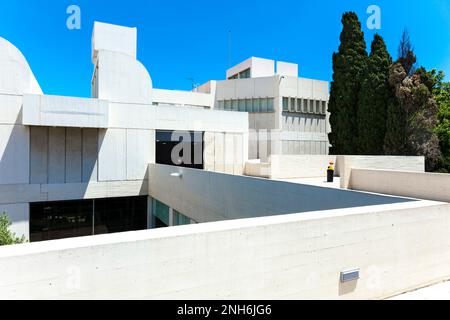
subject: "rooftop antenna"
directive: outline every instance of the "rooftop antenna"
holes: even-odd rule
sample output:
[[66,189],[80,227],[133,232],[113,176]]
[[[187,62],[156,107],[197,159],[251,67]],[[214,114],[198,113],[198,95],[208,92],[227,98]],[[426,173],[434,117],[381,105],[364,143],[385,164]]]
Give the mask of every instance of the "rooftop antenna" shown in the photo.
[[230,29],[228,32],[228,67],[231,67],[232,59],[232,32]]

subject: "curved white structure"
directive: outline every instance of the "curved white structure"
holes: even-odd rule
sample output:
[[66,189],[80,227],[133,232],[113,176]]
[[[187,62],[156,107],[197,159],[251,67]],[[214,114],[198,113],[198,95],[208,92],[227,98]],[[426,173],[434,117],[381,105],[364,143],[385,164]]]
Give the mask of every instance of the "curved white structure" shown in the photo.
[[42,94],[42,91],[27,61],[22,53],[12,44],[8,41],[0,37],[0,93],[6,94],[21,95],[25,93],[36,94]]
[[92,88],[92,97],[107,100],[111,102],[119,102],[135,104],[146,104],[151,105],[153,101],[152,96],[152,81],[148,71],[136,58],[137,42],[137,32],[136,28],[130,28],[95,22],[92,43],[92,57],[95,67]]

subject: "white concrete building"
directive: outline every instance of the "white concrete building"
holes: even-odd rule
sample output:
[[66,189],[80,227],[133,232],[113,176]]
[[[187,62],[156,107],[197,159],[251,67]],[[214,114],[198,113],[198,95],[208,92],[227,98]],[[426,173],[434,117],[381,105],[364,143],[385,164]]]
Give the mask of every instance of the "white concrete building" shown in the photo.
[[298,65],[253,57],[229,69],[226,74],[227,80],[221,81],[211,81],[199,87],[196,91],[213,94],[213,108],[217,110],[225,110],[245,112],[249,113],[250,140],[249,145],[249,159],[259,159],[264,162],[268,162],[270,155],[327,155],[329,149],[328,134],[330,130],[328,113],[329,89],[329,82],[298,77]]
[[[13,220],[12,230],[34,241],[81,235],[140,229],[150,227],[151,220],[148,213],[151,202],[148,197],[147,171],[149,163],[171,163],[171,131],[186,131],[196,138],[188,148],[201,148],[198,168],[225,172],[238,175],[243,173],[248,151],[248,113],[205,110],[191,107],[209,103],[209,96],[201,93],[154,90],[149,72],[137,59],[137,29],[95,22],[92,39],[92,60],[94,67],[91,99],[44,95],[25,58],[16,47],[4,39],[0,39],[0,148],[0,212],[6,212]],[[95,222],[90,211],[99,210],[102,205],[106,211],[113,207],[118,208],[115,218],[98,215]],[[162,106],[154,105],[157,100]]]
[[[328,85],[324,82],[297,78],[297,65],[277,62],[261,59],[253,58],[229,70],[225,81],[213,81],[201,86],[198,93],[153,89],[149,72],[137,59],[137,29],[95,23],[92,41],[92,99],[44,95],[25,58],[10,42],[0,38],[0,172],[0,212],[6,212],[13,221],[12,232],[26,236],[32,243],[0,248],[0,299],[369,299],[383,298],[450,279],[450,175],[425,173],[424,157],[370,157],[326,155]],[[268,154],[264,153],[264,139],[252,144],[252,130],[274,130]],[[326,168],[330,160],[336,163],[337,184],[325,184]],[[248,162],[249,158],[270,158],[268,163]],[[182,145],[173,133],[183,136]],[[269,178],[245,177],[242,173]],[[174,152],[183,147],[183,154]]]

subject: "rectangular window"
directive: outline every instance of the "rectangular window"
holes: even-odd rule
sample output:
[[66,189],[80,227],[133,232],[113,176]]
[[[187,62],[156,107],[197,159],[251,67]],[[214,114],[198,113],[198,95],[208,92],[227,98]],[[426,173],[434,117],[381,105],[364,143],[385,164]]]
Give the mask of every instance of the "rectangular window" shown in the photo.
[[245,102],[245,110],[246,112],[250,112],[251,114],[252,110],[252,100],[250,99],[246,99]]
[[[158,130],[156,133],[156,163],[160,164],[198,169],[203,169],[204,167],[203,163],[204,139],[204,132],[176,131],[172,131]],[[178,146],[182,147],[179,154],[175,154],[176,159],[172,158],[172,150]],[[184,151],[186,150],[190,151],[191,157],[184,157]],[[189,141],[184,141],[184,139],[189,139]]]
[[306,99],[302,99],[302,112],[304,113],[308,113],[308,100]]
[[154,210],[155,224],[155,228],[160,228],[169,227],[170,225],[169,211],[170,211],[168,206],[161,202],[157,200],[154,200]]
[[269,98],[268,101],[267,108],[267,112],[273,112],[275,111],[274,106],[274,100],[273,98]]
[[300,113],[301,111],[302,113],[302,99],[299,99],[298,97],[296,107],[296,112]]
[[102,199],[94,200],[95,214],[95,235],[139,230],[143,230],[147,229],[147,197],[130,197],[126,198]]
[[289,98],[285,97],[283,97],[282,103],[283,109],[283,111],[287,112],[288,110],[289,112]]
[[264,113],[267,112],[268,108],[268,99],[266,98],[262,98],[264,99],[260,99],[261,103],[260,110],[260,112]]
[[309,113],[314,113],[314,111],[315,105],[314,100],[310,100],[309,102],[309,106],[310,110],[309,108]]
[[260,112],[260,99],[253,99],[253,112],[256,113]]
[[238,100],[232,100],[232,106],[231,110],[236,111],[240,110],[239,109]]
[[224,103],[224,110],[231,110],[231,100],[225,100]]
[[174,226],[188,225],[191,224],[191,219],[184,215],[180,213],[175,210],[173,210],[173,214],[174,216],[173,218],[174,222]]
[[218,101],[218,108],[217,106],[218,110],[224,110],[224,101]]
[[315,112],[316,114],[320,114],[321,112],[321,105],[320,101],[316,101],[316,108]]
[[245,79],[250,78],[251,73],[250,69],[251,68],[247,69],[239,73],[239,78],[241,79]]
[[322,101],[322,114],[323,114],[325,115],[327,111],[326,101]]
[[121,232],[143,230],[147,229],[147,197],[124,197],[122,198],[116,198],[66,201],[33,203],[30,204],[30,242],[35,242],[101,234],[105,234]]
[[245,100],[238,100],[238,111],[245,112]]
[[295,112],[296,104],[296,100],[295,98],[291,98],[290,101],[289,111],[291,112]]

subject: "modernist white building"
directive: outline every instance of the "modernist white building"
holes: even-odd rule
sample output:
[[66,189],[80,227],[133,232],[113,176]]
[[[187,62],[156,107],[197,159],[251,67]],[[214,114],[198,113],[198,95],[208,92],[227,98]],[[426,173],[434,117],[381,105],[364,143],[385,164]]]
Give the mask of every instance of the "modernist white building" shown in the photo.
[[[0,117],[0,211],[9,213],[13,221],[13,230],[34,241],[72,236],[132,230],[173,223],[173,209],[162,207],[165,216],[155,220],[148,212],[159,203],[148,199],[147,170],[149,163],[174,164],[171,158],[174,142],[170,141],[173,131],[187,131],[193,139],[191,147],[201,153],[200,164],[188,166],[242,176],[248,158],[268,161],[272,154],[328,154],[327,123],[328,82],[298,78],[298,65],[252,57],[227,71],[227,80],[209,82],[199,87],[195,92],[153,89],[150,73],[137,59],[137,29],[95,22],[92,38],[92,99],[44,95],[24,56],[8,41],[1,39],[0,61],[3,72],[0,81],[0,102],[2,110]],[[117,207],[115,216],[105,214]],[[182,217],[184,222],[192,220],[187,217]],[[124,212],[132,212],[131,217]]]
[[330,129],[328,113],[329,89],[329,82],[298,77],[298,65],[289,63],[253,57],[227,70],[226,76],[227,80],[221,81],[211,81],[201,86],[197,90],[201,92],[209,93],[214,97],[213,108],[217,110],[223,110],[249,112],[250,141],[249,146],[249,158],[267,161],[271,155],[327,155],[329,150],[328,135]]
[[[0,37],[0,212],[7,213],[13,221],[12,231],[37,243],[0,247],[0,299],[363,299],[384,298],[450,279],[450,175],[425,173],[424,157],[371,157],[326,155],[328,83],[298,78],[296,65],[252,58],[230,69],[225,81],[212,81],[191,92],[153,89],[150,74],[137,59],[137,29],[95,23],[92,41],[92,99],[44,95],[21,51]],[[324,183],[328,161],[336,162],[336,184]],[[178,139],[172,138],[182,133],[190,139],[183,141],[184,153],[177,155]],[[181,158],[195,160],[179,164]],[[271,141],[264,139],[270,133]]]
[[[137,29],[95,22],[92,39],[92,60],[94,67],[91,99],[44,95],[26,60],[19,50],[6,40],[0,38],[0,65],[2,72],[0,79],[0,212],[6,212],[13,220],[13,230],[20,235],[24,235],[32,241],[146,228],[154,223],[148,213],[155,204],[148,197],[147,171],[149,163],[171,163],[171,131],[187,131],[196,137],[191,148],[201,148],[202,160],[198,167],[233,174],[242,174],[248,153],[248,114],[195,108],[202,104],[209,104],[210,95],[200,93],[153,90],[151,77],[145,67],[136,59],[137,47]],[[93,217],[93,211],[99,212]]]

